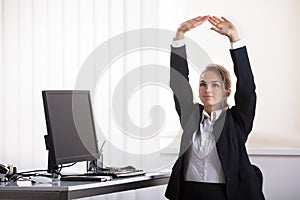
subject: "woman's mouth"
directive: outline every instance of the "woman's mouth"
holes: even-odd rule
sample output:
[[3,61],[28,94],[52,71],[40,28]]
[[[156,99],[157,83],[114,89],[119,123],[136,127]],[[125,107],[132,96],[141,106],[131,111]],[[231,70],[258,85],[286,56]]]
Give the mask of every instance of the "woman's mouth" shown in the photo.
[[214,96],[210,96],[208,95],[203,97],[206,99],[212,99],[213,97]]

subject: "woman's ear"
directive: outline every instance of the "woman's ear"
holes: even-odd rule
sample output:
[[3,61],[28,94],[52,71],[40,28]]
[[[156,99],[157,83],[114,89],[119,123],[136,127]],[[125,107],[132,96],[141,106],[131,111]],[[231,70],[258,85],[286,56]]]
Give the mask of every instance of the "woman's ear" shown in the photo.
[[226,97],[229,97],[231,93],[231,89],[228,89],[228,91],[227,89],[225,93]]

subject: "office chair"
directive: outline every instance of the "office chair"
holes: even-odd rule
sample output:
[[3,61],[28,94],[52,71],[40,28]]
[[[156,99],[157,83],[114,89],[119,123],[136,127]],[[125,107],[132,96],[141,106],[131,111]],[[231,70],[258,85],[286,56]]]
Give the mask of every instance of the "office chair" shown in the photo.
[[259,167],[255,165],[252,165],[253,168],[255,172],[257,177],[258,177],[260,183],[260,187],[262,190],[263,184],[263,175]]

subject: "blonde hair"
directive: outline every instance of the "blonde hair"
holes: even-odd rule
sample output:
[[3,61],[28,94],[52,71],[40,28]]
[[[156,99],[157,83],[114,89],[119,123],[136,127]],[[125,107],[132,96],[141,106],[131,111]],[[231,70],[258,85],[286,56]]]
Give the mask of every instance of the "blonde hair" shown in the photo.
[[218,64],[210,64],[208,65],[207,65],[205,69],[201,74],[201,75],[206,72],[208,71],[212,71],[216,73],[221,79],[224,85],[225,89],[226,90],[231,89],[232,84],[231,80],[230,73],[226,68]]

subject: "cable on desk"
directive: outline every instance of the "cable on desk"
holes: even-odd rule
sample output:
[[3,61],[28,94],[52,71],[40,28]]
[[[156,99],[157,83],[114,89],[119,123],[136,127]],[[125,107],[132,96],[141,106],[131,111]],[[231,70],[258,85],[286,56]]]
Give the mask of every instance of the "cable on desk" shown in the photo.
[[[40,172],[47,172],[47,169],[40,169],[38,170],[33,170],[20,172],[13,175],[7,180],[10,181],[16,181],[20,179],[26,179],[23,177],[34,176],[50,176],[45,174],[39,173]],[[73,166],[77,163],[76,162],[66,165],[60,165],[60,166],[57,172],[56,171],[57,175],[61,175],[61,173],[60,173],[63,167],[64,168],[65,168]]]
[[66,165],[60,165],[59,169],[58,170],[59,174],[61,172],[62,168],[65,168],[73,166],[78,162],[74,162],[74,163]]

